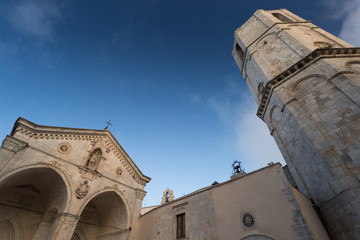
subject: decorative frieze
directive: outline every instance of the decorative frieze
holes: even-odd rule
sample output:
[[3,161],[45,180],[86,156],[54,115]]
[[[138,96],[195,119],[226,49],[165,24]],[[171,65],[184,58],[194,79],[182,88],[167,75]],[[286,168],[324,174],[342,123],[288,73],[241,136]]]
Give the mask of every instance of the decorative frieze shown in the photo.
[[[19,126],[15,129],[14,133],[20,133],[30,137],[30,138],[41,139],[69,140],[90,141],[90,144],[94,146],[100,141],[104,141],[104,147],[107,153],[112,152],[116,156],[118,160],[123,166],[132,178],[139,184],[145,186],[147,181],[142,178],[137,172],[129,161],[125,154],[116,147],[111,139],[106,134],[102,135],[73,134],[61,134],[54,132],[47,131],[42,132],[34,130],[27,127]],[[71,151],[71,144],[67,145],[59,145],[58,149],[60,151],[60,146],[65,151],[67,146]]]
[[360,55],[360,48],[320,48],[322,49],[317,49],[312,52],[305,57],[271,80],[265,85],[265,89],[263,91],[262,96],[257,113],[257,116],[262,119],[263,119],[272,93],[274,88],[284,82],[290,78],[295,74],[311,64],[321,58],[347,57],[350,55]]

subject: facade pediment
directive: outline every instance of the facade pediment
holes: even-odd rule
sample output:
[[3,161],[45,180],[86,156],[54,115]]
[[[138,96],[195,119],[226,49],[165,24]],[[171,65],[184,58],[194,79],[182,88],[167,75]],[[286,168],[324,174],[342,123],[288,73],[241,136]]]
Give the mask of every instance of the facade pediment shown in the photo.
[[[120,176],[126,172],[139,184],[145,186],[151,179],[143,174],[111,133],[109,130],[96,130],[58,127],[38,125],[32,122],[20,117],[15,123],[10,136],[3,144],[10,144],[14,145],[15,141],[21,142],[21,145],[28,144],[31,146],[44,151],[49,154],[64,159],[68,158],[69,161],[76,161],[76,165],[83,166],[84,170],[91,171],[97,174],[107,160],[107,156],[111,156],[111,159],[117,159],[118,163],[116,163],[114,171],[117,176]],[[11,146],[16,150],[22,148]]]

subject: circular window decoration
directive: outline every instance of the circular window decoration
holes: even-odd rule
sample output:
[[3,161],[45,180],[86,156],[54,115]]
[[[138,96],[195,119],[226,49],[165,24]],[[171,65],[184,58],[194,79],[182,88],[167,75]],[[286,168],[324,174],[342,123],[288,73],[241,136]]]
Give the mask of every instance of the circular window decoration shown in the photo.
[[253,228],[255,225],[255,218],[249,213],[245,213],[243,216],[242,220],[244,227],[248,228],[249,229]]
[[58,151],[63,154],[68,153],[71,151],[71,145],[69,143],[65,142],[61,143],[58,145]]
[[123,171],[121,167],[117,167],[119,168],[116,168],[115,172],[118,177],[121,177],[123,173]]

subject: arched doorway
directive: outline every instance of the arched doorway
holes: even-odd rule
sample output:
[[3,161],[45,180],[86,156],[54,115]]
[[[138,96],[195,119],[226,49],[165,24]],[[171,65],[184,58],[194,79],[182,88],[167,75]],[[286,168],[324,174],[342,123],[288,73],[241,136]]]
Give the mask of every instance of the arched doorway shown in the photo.
[[128,220],[128,211],[126,206],[123,200],[116,192],[112,191],[107,191],[109,192],[104,192],[96,196],[90,201],[86,205],[81,214],[81,217],[79,221],[76,229],[72,239],[79,239],[84,240],[84,235],[83,237],[78,234],[81,232],[85,233],[87,240],[104,239],[105,237],[110,240],[113,239],[126,239],[129,231]]
[[[55,215],[64,208],[67,198],[67,191],[66,186],[61,176],[54,169],[43,167],[37,167],[14,172],[0,182],[0,222],[4,232],[8,232],[7,236],[2,236],[1,239],[17,239],[11,236],[18,236],[20,230],[22,235],[30,239],[46,239],[50,231],[51,226],[55,219]],[[21,226],[14,227],[12,223],[17,219],[21,219]]]

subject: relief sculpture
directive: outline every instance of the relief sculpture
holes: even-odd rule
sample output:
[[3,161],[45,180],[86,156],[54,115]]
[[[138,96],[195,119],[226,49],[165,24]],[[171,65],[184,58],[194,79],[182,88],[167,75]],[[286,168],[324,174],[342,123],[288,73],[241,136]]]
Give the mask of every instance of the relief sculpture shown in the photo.
[[98,148],[91,152],[89,158],[86,163],[86,168],[93,171],[97,171],[100,161],[103,159],[101,149]]

